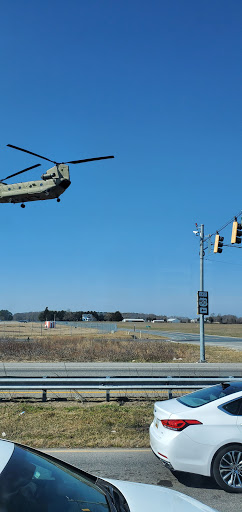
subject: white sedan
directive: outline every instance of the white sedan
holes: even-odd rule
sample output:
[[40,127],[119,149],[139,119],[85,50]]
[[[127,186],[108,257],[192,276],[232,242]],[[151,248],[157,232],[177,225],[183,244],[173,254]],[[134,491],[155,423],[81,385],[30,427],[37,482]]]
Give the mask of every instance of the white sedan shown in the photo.
[[213,509],[183,494],[159,486],[112,480],[105,480],[84,472],[66,463],[32,449],[0,439],[0,512],[145,512],[149,511],[160,512],[213,512]]
[[207,476],[212,476],[220,487],[229,492],[242,493],[242,381],[230,381],[205,388],[178,398],[156,402],[154,408],[154,418],[150,428],[150,444],[154,453],[166,466],[172,470],[184,471]]

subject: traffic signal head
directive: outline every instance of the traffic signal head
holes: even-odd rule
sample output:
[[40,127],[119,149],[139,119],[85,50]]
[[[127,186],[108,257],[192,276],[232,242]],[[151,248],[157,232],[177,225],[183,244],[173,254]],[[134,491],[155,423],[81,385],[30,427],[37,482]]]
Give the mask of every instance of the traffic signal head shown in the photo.
[[231,240],[231,244],[233,244],[237,243],[237,244],[241,243],[242,229],[242,227],[240,223],[239,225],[236,219],[233,223],[233,226]]
[[215,239],[214,249],[214,253],[222,253],[223,248],[222,250],[223,245],[224,237],[219,236],[219,234],[216,234]]

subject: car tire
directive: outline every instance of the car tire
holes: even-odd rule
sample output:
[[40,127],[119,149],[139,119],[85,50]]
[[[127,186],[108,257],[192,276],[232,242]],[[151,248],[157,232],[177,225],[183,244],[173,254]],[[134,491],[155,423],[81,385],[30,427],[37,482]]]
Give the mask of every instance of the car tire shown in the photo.
[[242,493],[242,445],[238,444],[231,444],[219,450],[214,459],[212,470],[212,474],[215,480],[219,486],[223,489],[228,492],[235,493]]

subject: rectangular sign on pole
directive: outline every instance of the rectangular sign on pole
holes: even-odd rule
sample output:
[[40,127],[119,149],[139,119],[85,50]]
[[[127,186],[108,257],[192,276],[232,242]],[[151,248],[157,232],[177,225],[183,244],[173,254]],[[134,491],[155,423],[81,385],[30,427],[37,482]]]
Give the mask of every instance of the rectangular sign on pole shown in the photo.
[[197,294],[197,314],[209,315],[208,306],[208,292],[206,291],[198,291]]

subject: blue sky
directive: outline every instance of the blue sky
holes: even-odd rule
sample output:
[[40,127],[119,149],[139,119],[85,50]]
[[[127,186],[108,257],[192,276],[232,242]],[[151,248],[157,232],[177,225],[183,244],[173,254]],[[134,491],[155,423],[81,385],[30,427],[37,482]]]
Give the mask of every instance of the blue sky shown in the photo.
[[[8,1],[2,0],[0,25],[1,80],[0,159],[2,177],[39,162],[43,166],[20,177],[18,181],[37,179],[48,167],[48,163],[6,147],[10,144],[23,147],[52,159],[62,161],[114,154],[116,159],[70,166],[72,184],[58,203],[54,200],[29,203],[22,210],[19,205],[1,204],[1,281],[0,308],[16,312],[56,309],[139,312],[196,317],[196,293],[199,288],[199,239],[193,233],[196,223],[205,225],[205,234],[213,233],[242,209],[240,197],[241,165],[242,5],[239,0],[190,0],[152,1],[76,0]],[[227,247],[221,255],[205,254],[205,288],[210,293],[210,312],[241,314],[242,251]],[[231,233],[231,225],[222,232],[229,244]]]

